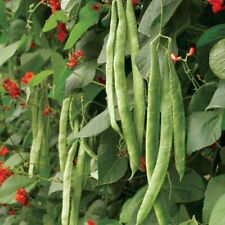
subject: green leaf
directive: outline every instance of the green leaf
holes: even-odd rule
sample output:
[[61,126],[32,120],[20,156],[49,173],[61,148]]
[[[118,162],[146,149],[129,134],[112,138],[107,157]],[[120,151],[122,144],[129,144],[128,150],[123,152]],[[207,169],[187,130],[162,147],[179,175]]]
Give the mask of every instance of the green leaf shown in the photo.
[[62,10],[59,10],[54,13],[52,14],[51,15],[46,21],[44,26],[42,30],[44,32],[46,32],[53,29],[57,26],[58,22],[61,22],[66,23],[69,19],[64,13]]
[[0,58],[0,66],[1,66],[11,58],[15,53],[19,45],[19,41],[18,41],[14,43],[4,47],[5,46],[0,46],[0,53],[1,51]]
[[203,48],[210,44],[214,43],[221,39],[225,38],[225,24],[220,24],[215,26],[214,26],[207,30],[202,35],[199,39],[197,43],[197,48]]
[[54,74],[53,81],[53,87],[49,95],[51,98],[55,99],[61,103],[65,96],[65,88],[66,80],[71,72],[71,71],[66,68],[66,64],[64,60],[60,54],[55,52],[54,51],[51,55],[51,59],[53,71],[54,71],[53,76]]
[[52,216],[48,214],[44,214],[42,219],[43,225],[55,225],[55,223],[52,217],[50,217]]
[[63,183],[59,182],[60,179],[62,181],[63,180],[63,176],[62,172],[57,172],[59,173],[56,173],[54,177],[53,176],[52,181],[50,185],[48,195],[50,195],[55,192],[62,191],[63,189]]
[[196,219],[195,220],[195,216],[192,216],[194,217],[190,220],[180,223],[179,225],[198,225],[198,223]]
[[101,10],[97,11],[92,9],[92,6],[95,4],[99,4],[98,2],[90,0],[80,11],[79,16],[79,22],[76,24],[75,25],[70,33],[69,37],[64,48],[65,49],[69,49],[73,47],[73,46],[78,40],[87,30],[90,27],[97,23],[99,19],[99,17]]
[[1,21],[0,19],[0,24],[4,29],[4,30],[8,27],[8,23],[6,13],[5,2],[2,0],[0,0],[0,15]]
[[29,85],[31,88],[38,85],[44,81],[42,80],[45,80],[49,75],[53,74],[53,70],[52,70],[48,69],[50,70],[45,70],[35,75],[29,83]]
[[[9,157],[4,163],[5,166],[14,167],[19,165],[23,162],[25,161],[23,160],[28,160],[29,158],[29,153],[23,152],[21,152],[20,155],[17,153],[14,154]],[[21,155],[23,158],[23,159],[19,156]]]
[[67,16],[70,16],[72,13],[75,8],[76,10],[78,6],[79,7],[80,0],[62,0],[61,3],[61,9],[65,12]]
[[9,34],[10,38],[10,42],[15,42],[21,39],[24,34],[26,30],[26,22],[24,20],[18,19],[13,21],[12,21],[10,25]]
[[68,94],[72,92],[76,89],[78,88],[82,88],[86,86],[94,79],[95,75],[95,64],[93,61],[89,61],[81,64],[77,66],[73,72],[69,72],[72,74],[66,79],[66,94]]
[[188,113],[190,114],[194,112],[203,111],[204,111],[209,104],[217,87],[217,83],[213,82],[211,82],[203,85],[195,92],[191,99],[191,101],[188,108]]
[[98,225],[121,225],[118,221],[114,220],[105,219],[98,221]]
[[20,70],[25,73],[26,72],[30,71],[38,73],[42,67],[43,67],[50,57],[51,51],[50,49],[39,49],[34,52],[28,53],[24,53],[21,57],[21,65]]
[[124,157],[118,157],[118,145],[119,137],[111,130],[109,130],[103,134],[100,143],[98,150],[98,184],[103,185],[101,184],[106,184],[115,182],[124,176],[125,173],[127,169],[127,159]]
[[212,213],[209,220],[209,225],[224,225],[225,223],[225,213],[224,215],[225,207],[225,203],[224,205],[225,198],[225,194],[223,194],[218,200],[215,205],[212,211]]
[[110,127],[110,122],[109,113],[107,109],[89,121],[78,133],[75,137],[78,138],[84,137],[88,137],[95,136],[99,134]]
[[172,190],[170,184],[166,182],[163,189],[169,194],[170,194],[172,199],[177,203],[185,203],[197,201],[203,199],[204,197],[206,186],[203,180],[200,175],[197,174],[194,170],[190,169],[188,169],[188,170],[185,174],[181,182],[180,181],[178,174],[173,171],[171,176]]
[[190,154],[194,152],[212,144],[217,140],[218,140],[221,135],[221,131],[222,113],[221,111],[209,111],[205,112],[195,112],[190,115],[188,120],[187,139],[187,150],[188,154]]
[[225,39],[222,39],[214,45],[210,52],[209,59],[209,63],[210,67],[215,75],[219,77],[221,79],[225,79]]
[[15,197],[16,191],[20,188],[25,188],[27,192],[28,192],[34,188],[38,182],[36,179],[27,177],[27,176],[18,175],[14,175],[10,177],[3,183],[3,184],[0,189],[0,203],[2,203],[11,204],[16,202]]
[[[145,12],[140,23],[139,28],[138,30],[145,35],[150,36],[156,36],[158,33],[159,35],[160,27],[160,12],[161,12],[160,8],[161,8],[159,0],[153,0]],[[168,0],[163,2],[163,18],[162,27],[164,27],[173,15],[179,5],[181,4],[182,0]]]
[[225,108],[225,97],[224,99],[225,93],[225,82],[224,80],[220,80],[217,88],[209,104],[206,109],[217,108]]
[[[209,222],[210,216],[215,206],[217,201],[221,198],[221,196],[225,194],[225,175],[221,175],[211,178],[208,184],[205,194],[204,204],[203,211],[203,219],[204,223],[208,224]],[[216,225],[218,224],[216,223],[215,223]]]

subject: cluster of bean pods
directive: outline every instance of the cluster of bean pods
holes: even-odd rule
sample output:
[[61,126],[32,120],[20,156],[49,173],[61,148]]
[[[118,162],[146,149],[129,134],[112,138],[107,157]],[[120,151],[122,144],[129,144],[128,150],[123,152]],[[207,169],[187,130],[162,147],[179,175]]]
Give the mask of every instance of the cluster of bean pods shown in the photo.
[[[147,218],[153,206],[160,225],[165,225],[169,224],[169,220],[165,205],[164,200],[160,192],[166,176],[170,161],[172,147],[174,150],[175,165],[181,180],[184,174],[185,166],[185,119],[181,88],[177,74],[173,62],[170,58],[170,53],[172,53],[172,39],[168,38],[168,46],[163,61],[161,71],[159,66],[158,50],[160,38],[157,38],[150,43],[149,49],[151,61],[151,65],[147,91],[147,109],[146,111],[144,80],[139,71],[136,65],[135,60],[139,48],[137,26],[134,9],[131,0],[126,0],[126,11],[124,8],[122,0],[113,0],[112,5],[110,30],[106,50],[107,61],[106,62],[106,90],[108,106],[112,128],[124,138],[128,150],[132,179],[139,166],[139,159],[143,146],[143,140],[145,140],[146,167],[148,187],[137,216],[136,225],[141,224]],[[126,83],[126,77],[124,64],[125,56],[126,38],[128,38],[131,57],[133,79],[134,99],[134,112],[133,118],[129,107],[128,94]],[[118,106],[118,109],[121,121],[121,129],[117,122],[115,112]],[[147,118],[145,128],[145,113]]]

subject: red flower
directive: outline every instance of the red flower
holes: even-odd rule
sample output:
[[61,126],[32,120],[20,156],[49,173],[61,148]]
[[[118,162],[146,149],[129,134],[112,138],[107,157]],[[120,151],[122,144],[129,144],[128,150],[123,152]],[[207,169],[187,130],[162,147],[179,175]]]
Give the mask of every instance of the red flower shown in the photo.
[[139,0],[132,0],[132,4],[134,5],[138,5],[139,4]]
[[52,111],[51,107],[50,109],[48,105],[45,105],[43,113],[43,115],[48,116]]
[[104,79],[100,76],[98,78],[98,82],[101,84],[105,85],[106,84],[106,80]]
[[8,210],[7,214],[10,215],[15,215],[16,213],[16,211],[12,209]]
[[214,14],[216,14],[222,10],[224,10],[225,8],[223,5],[223,0],[208,0],[209,4],[213,5],[212,6],[212,10]]
[[102,6],[98,3],[92,5],[92,9],[95,11],[99,11],[101,7]]
[[22,78],[21,81],[23,84],[27,85],[33,77],[34,76],[33,72],[26,72]]
[[0,151],[0,156],[4,156],[8,154],[9,152],[8,148],[4,146],[3,146]]
[[49,0],[49,4],[51,5],[52,9],[52,14],[56,11],[61,9],[61,6],[59,0]]
[[36,41],[32,41],[30,47],[32,49],[36,48],[37,46],[35,42]]
[[27,191],[23,188],[21,188],[17,190],[16,193],[15,200],[21,204],[21,206],[25,206],[29,205],[28,200],[29,197]]
[[68,32],[64,23],[59,23],[57,26],[57,38],[59,42],[64,42],[68,35]]
[[190,57],[194,55],[195,51],[195,49],[196,48],[192,47],[189,49],[188,56],[190,56]]
[[65,64],[70,68],[74,68],[78,64],[79,60],[81,60],[82,57],[84,57],[84,52],[82,50],[78,50],[74,53],[72,53],[72,54],[69,58],[69,62]]
[[94,221],[90,219],[88,220],[87,221],[87,225],[96,225]]
[[180,61],[181,58],[176,55],[174,53],[170,55],[171,59],[175,62]]
[[10,80],[11,79],[7,79],[2,82],[2,86],[6,92],[8,92],[13,99],[16,99],[20,94],[20,90],[17,85],[17,84]]
[[145,158],[142,156],[141,155],[139,167],[142,172],[145,172],[146,170],[146,165]]
[[12,172],[8,170],[8,168],[3,167],[3,163],[1,161],[0,170],[0,185],[2,185],[7,178],[13,175],[13,173]]

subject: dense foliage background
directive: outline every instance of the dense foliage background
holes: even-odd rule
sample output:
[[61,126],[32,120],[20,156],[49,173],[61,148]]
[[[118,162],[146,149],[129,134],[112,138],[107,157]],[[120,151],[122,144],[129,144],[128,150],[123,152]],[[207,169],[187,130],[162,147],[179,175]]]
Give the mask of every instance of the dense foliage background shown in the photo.
[[[135,225],[137,213],[146,190],[147,182],[145,170],[144,149],[140,162],[140,168],[131,180],[128,156],[125,144],[111,128],[106,98],[105,83],[106,44],[109,32],[111,1],[58,0],[0,0],[0,159],[0,224],[5,225],[61,225],[63,175],[59,166],[58,140],[60,131],[66,134],[67,151],[75,145],[82,145],[82,140],[86,141],[86,157],[83,161],[83,173],[73,171],[71,196],[80,191],[76,187],[76,181],[82,177],[83,181],[79,212],[79,224],[98,225],[117,225],[122,224]],[[194,225],[200,224],[225,225],[225,154],[224,143],[225,117],[224,111],[225,105],[225,7],[222,0],[137,0],[133,0],[138,27],[141,48],[136,58],[137,65],[147,84],[150,68],[149,43],[159,34],[173,38],[174,42],[174,52],[171,60],[176,61],[176,69],[181,83],[187,127],[186,148],[187,153],[185,174],[181,182],[175,169],[173,156],[172,156],[162,191],[167,206],[171,224]],[[130,49],[126,46],[125,68],[131,111],[133,106],[133,97]],[[65,127],[59,130],[61,110],[66,98],[70,103],[69,119],[64,121]],[[30,154],[35,139],[38,146],[39,158],[32,161]],[[158,224],[153,210],[143,224],[149,225]],[[34,123],[35,119],[34,111],[42,119],[35,125],[42,129],[43,135],[35,133]],[[74,151],[73,170],[81,164],[77,160],[78,155]],[[162,38],[160,44],[165,47],[166,39]],[[159,57],[162,62],[162,53],[159,49]],[[79,124],[79,131],[73,127]]]

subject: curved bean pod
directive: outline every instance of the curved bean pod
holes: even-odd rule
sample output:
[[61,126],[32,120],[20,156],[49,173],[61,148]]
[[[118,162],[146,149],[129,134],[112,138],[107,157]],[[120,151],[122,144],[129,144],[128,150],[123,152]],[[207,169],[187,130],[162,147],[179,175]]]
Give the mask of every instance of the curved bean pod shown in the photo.
[[[158,55],[156,47],[157,45],[156,41],[150,45],[151,61],[151,65],[150,76],[148,84],[148,98],[147,113],[146,136],[145,150],[146,152],[146,170],[148,182],[150,184],[151,179],[155,166],[157,158],[158,152],[159,137],[160,125],[160,113],[161,91],[161,78],[159,66]],[[154,204],[154,208],[157,219],[160,225],[168,225],[168,218],[164,204],[164,200],[160,193]]]
[[[182,179],[185,171],[185,142],[186,134],[185,121],[184,104],[183,106],[182,92],[180,84],[174,65],[173,61],[169,58],[170,87],[171,91],[170,91],[172,106],[173,121],[174,143],[174,153],[175,163],[176,169],[180,177],[180,181]],[[172,52],[172,39],[169,39],[169,43],[168,45],[170,55]]]
[[126,9],[126,14],[128,30],[128,35],[129,45],[131,56],[132,69],[133,79],[134,101],[134,125],[136,130],[138,145],[139,143],[139,148],[140,152],[142,148],[144,129],[145,113],[145,97],[144,82],[143,78],[138,69],[135,59],[137,54],[139,50],[139,43],[138,38],[137,23],[133,6],[132,1],[133,0],[127,0]]
[[124,133],[124,138],[126,143],[129,156],[131,170],[132,172],[130,179],[132,178],[139,167],[139,163],[140,153],[134,126],[132,120],[131,113],[129,107],[128,94],[126,80],[124,62],[125,53],[126,37],[126,21],[125,14],[122,2],[122,0],[117,0],[118,15],[119,21],[116,34],[116,39],[115,52],[114,61],[115,83],[115,87],[118,105],[119,112],[121,120],[123,135]]
[[66,147],[67,143],[67,125],[69,110],[70,102],[71,98],[69,97],[68,97],[63,100],[62,107],[60,115],[59,128],[58,145],[59,157],[60,171],[63,171],[65,167],[67,155]]
[[137,216],[137,221],[136,225],[141,224],[147,217],[151,210],[154,203],[163,184],[167,171],[169,164],[172,145],[173,134],[172,125],[172,106],[170,96],[169,94],[170,90],[169,74],[165,73],[163,76],[163,85],[161,103],[161,125],[160,140],[159,151],[155,167],[147,190],[143,200]]
[[114,47],[116,35],[117,22],[116,7],[116,1],[114,0],[112,3],[111,14],[110,29],[108,38],[106,46],[106,87],[107,101],[110,118],[111,125],[114,130],[121,136],[121,131],[117,123],[115,116],[115,107],[116,103],[114,85],[114,78],[113,63],[114,51]]

